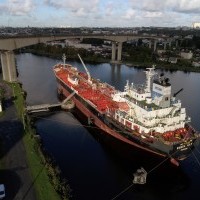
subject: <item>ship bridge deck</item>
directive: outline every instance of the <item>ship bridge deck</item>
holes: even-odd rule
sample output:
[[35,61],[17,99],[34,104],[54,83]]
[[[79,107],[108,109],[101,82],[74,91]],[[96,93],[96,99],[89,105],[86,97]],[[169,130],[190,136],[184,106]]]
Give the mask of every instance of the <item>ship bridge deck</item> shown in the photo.
[[154,104],[155,103],[147,104],[145,100],[139,101],[134,98],[127,95],[125,95],[125,98],[129,101],[133,103],[138,105],[140,107],[148,111],[150,111],[160,109],[160,107]]

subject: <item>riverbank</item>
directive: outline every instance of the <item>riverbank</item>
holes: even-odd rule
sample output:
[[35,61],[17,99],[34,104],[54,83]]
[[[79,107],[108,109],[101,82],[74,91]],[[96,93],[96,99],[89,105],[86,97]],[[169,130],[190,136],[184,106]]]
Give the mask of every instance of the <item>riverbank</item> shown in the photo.
[[9,200],[27,199],[32,200],[37,200],[36,195],[35,188],[33,185],[33,181],[30,173],[30,169],[27,161],[23,138],[23,126],[17,114],[17,111],[13,101],[14,99],[13,94],[12,87],[4,81],[0,80],[0,86],[3,90],[3,98],[2,102],[3,110],[4,114],[0,118],[0,161],[0,177],[1,183],[4,183],[6,190],[6,199]]
[[[123,64],[128,66],[130,67],[143,68],[150,67],[154,64],[156,68],[159,69],[170,71],[177,71],[192,72],[196,72],[200,73],[200,67],[194,67],[182,64],[181,63],[173,64],[165,62],[141,62],[127,61],[123,60],[118,64]],[[51,53],[47,51],[40,49],[41,50],[29,49],[24,49],[17,53],[31,53],[35,55],[48,57],[56,59],[62,59],[63,54],[59,52],[56,53],[52,52]],[[84,61],[92,64],[107,63],[112,63],[110,59],[97,56],[95,56],[87,55],[83,57]],[[75,54],[74,56],[70,56],[66,54],[66,60],[71,61],[80,61],[77,55]],[[78,49],[76,53],[80,53],[81,56],[81,52],[78,52]]]
[[[25,102],[25,98],[26,94],[23,90],[21,84],[17,83],[8,83],[10,89],[13,93],[13,101],[15,105],[17,113],[17,118],[21,121],[22,125],[22,140],[25,148],[26,154],[26,159],[28,164],[28,168],[26,168],[31,170],[30,171],[32,178],[32,188],[34,185],[35,191],[36,189],[37,200],[47,200],[51,199],[56,200],[68,200],[70,197],[70,193],[71,189],[65,180],[61,178],[61,173],[58,167],[53,163],[51,158],[46,154],[44,150],[40,139],[36,134],[35,129],[32,127],[31,120],[24,112]],[[22,183],[25,185],[27,183]]]
[[27,154],[27,158],[30,164],[30,166],[36,190],[39,196],[39,200],[50,200],[48,199],[61,200],[59,199],[68,200],[70,197],[70,191],[71,191],[70,187],[67,183],[67,181],[61,178],[61,173],[58,166],[54,163],[51,158],[45,151],[42,145],[42,141],[40,139],[39,135],[37,135],[30,117],[26,115],[24,111],[25,103],[25,97],[26,93],[22,90],[22,85],[18,84],[14,84],[14,91],[16,99],[15,102],[18,112],[19,117],[20,117],[24,127],[24,143],[26,148]]

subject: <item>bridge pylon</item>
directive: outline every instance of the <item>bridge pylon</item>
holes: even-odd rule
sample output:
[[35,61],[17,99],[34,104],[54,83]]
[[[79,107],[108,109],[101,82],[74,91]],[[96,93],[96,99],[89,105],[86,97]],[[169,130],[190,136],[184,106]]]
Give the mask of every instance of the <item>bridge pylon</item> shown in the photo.
[[17,80],[17,74],[15,62],[15,56],[13,51],[1,51],[1,63],[3,75],[3,80],[10,82],[16,82]]
[[[112,51],[111,62],[114,63],[120,63],[122,59],[122,42],[112,42]],[[116,57],[117,54],[117,59]]]

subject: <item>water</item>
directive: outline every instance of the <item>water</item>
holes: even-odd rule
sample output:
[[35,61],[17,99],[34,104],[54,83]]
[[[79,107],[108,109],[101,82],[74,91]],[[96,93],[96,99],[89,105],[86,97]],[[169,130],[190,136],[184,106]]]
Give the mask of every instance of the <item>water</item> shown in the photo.
[[[38,118],[37,124],[37,130],[44,142],[45,147],[50,154],[54,157],[68,181],[73,191],[72,194],[74,200],[108,200],[112,199],[123,190],[131,185],[136,167],[140,167],[144,158],[140,158],[126,159],[117,154],[97,138],[93,136],[92,132],[85,128],[81,124],[71,113],[62,112],[58,112],[46,117]],[[200,148],[198,148],[188,159],[182,162],[180,169],[165,163],[151,172],[147,177],[147,184],[140,187],[135,185],[116,198],[122,200],[137,199],[154,199],[179,199],[181,200],[190,198],[194,200],[199,199],[198,192],[200,185]],[[19,79],[23,84],[23,88],[28,92],[27,101],[29,105],[44,103],[54,103],[58,102],[56,91],[56,81],[52,71],[53,65],[62,61],[49,58],[36,56],[31,54],[22,54],[17,56],[17,63],[19,74]],[[186,73],[178,71],[176,72],[165,72],[165,74],[170,80],[172,84],[172,91],[176,92],[183,87],[183,91],[177,95],[182,101],[183,106],[186,107],[188,115],[192,118],[192,124],[196,129],[200,131],[200,122],[199,124],[200,110],[199,104],[200,100],[200,94],[198,86],[200,85],[200,74],[196,73]],[[88,69],[93,77],[98,78],[116,87],[118,89],[122,91],[127,79],[131,82],[142,84],[145,78],[145,75],[142,70],[123,65],[119,66],[105,63],[96,65],[87,64]],[[74,65],[82,71],[84,71],[83,66],[78,62],[68,62]],[[149,171],[152,167],[150,158],[150,163],[142,166]]]

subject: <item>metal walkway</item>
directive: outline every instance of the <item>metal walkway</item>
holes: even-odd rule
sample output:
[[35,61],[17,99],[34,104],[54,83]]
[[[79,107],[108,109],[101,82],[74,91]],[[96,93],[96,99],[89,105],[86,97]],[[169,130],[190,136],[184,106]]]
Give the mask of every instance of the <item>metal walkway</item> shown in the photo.
[[43,104],[30,106],[26,106],[25,111],[28,113],[46,112],[49,111],[54,108],[58,108],[63,106],[63,105],[67,104],[67,103],[76,92],[75,91],[73,92],[64,100],[60,103],[50,104]]
[[27,106],[25,110],[27,111],[25,112],[32,113],[37,112],[50,111],[51,107],[52,108],[60,107],[62,103],[59,103],[55,104],[44,104],[29,106]]

